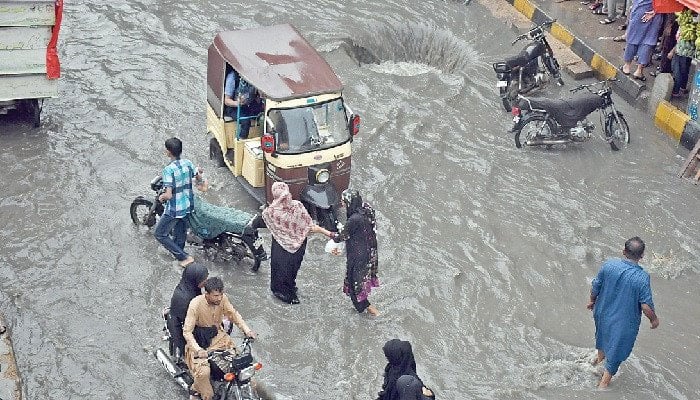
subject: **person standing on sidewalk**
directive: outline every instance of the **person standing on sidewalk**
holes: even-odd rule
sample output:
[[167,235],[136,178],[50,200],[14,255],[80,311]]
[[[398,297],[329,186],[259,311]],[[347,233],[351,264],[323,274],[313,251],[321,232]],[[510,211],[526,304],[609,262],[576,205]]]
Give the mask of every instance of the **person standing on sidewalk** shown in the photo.
[[[689,73],[692,60],[691,58],[683,56],[677,53],[676,48],[672,48],[667,57],[671,62],[671,66],[674,83],[671,96],[673,98],[681,97],[681,95],[688,92],[687,85],[689,77]],[[680,32],[678,32],[676,38],[678,41]]]
[[187,216],[192,210],[194,206],[192,182],[196,180],[198,186],[204,183],[201,177],[201,171],[196,169],[190,160],[180,158],[182,151],[182,142],[176,137],[165,140],[165,153],[172,161],[163,169],[162,178],[165,191],[158,198],[164,205],[164,212],[159,221],[154,232],[155,238],[178,260],[181,267],[185,267],[194,262],[194,258],[186,253],[184,249],[186,239],[187,221]]
[[652,52],[657,43],[659,34],[663,21],[662,15],[657,15],[653,9],[653,0],[634,0],[631,10],[628,26],[626,33],[626,45],[624,55],[624,65],[620,68],[625,75],[631,74],[631,64],[635,56],[637,57],[637,69],[632,75],[633,78],[641,81],[646,81],[643,71],[646,66],[650,65]]
[[607,0],[606,4],[607,6],[607,17],[599,22],[604,25],[610,24],[615,22],[619,17],[617,9],[618,9],[618,5],[622,0]]
[[587,309],[593,310],[597,355],[593,363],[597,365],[606,359],[604,374],[597,388],[606,388],[622,363],[631,353],[638,333],[642,312],[650,320],[652,330],[659,326],[659,320],[655,313],[650,283],[650,276],[638,263],[644,254],[645,244],[639,237],[633,237],[625,242],[623,253],[624,259],[616,259],[605,262],[592,282],[592,287]]

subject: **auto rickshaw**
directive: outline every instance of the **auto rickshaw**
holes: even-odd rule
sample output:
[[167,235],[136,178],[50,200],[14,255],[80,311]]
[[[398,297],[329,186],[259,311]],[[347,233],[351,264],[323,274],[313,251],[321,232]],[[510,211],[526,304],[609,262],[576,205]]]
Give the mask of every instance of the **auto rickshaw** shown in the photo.
[[[288,24],[218,33],[208,49],[206,129],[210,135],[210,157],[220,166],[226,166],[249,193],[263,205],[272,202],[271,187],[277,180],[287,183],[294,199],[301,200],[317,223],[329,230],[337,230],[340,193],[350,185],[352,137],[359,132],[360,120],[345,103],[342,95],[343,85],[330,66],[294,27]],[[231,107],[224,102],[236,98],[238,107]],[[235,84],[230,85],[228,95],[225,92],[226,80]],[[232,98],[230,86],[237,87]]]

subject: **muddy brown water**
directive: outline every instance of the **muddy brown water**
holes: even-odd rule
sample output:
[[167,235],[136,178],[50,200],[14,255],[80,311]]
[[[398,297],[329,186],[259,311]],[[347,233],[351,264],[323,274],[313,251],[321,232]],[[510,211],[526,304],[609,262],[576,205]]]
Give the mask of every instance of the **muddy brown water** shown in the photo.
[[[394,336],[412,341],[421,377],[444,399],[639,399],[700,399],[698,283],[698,188],[674,178],[681,161],[674,143],[653,127],[648,117],[616,98],[632,127],[632,145],[616,154],[598,137],[585,144],[547,150],[514,148],[508,115],[500,110],[490,63],[511,52],[512,31],[477,3],[400,1],[188,2],[134,1],[74,2],[66,6],[60,46],[63,66],[59,98],[46,103],[42,127],[35,132],[12,116],[3,117],[0,159],[3,168],[0,233],[0,306],[14,329],[14,344],[29,399],[146,399],[185,398],[150,353],[159,344],[161,307],[167,303],[181,271],[148,233],[133,229],[127,207],[134,196],[149,193],[148,182],[166,163],[160,149],[165,138],[176,135],[185,141],[185,155],[205,168],[213,187],[207,200],[252,211],[257,206],[225,170],[212,168],[204,122],[206,47],[217,31],[291,21],[325,56],[346,85],[346,101],[363,116],[363,131],[354,143],[352,182],[378,210],[382,287],[370,297],[383,314],[377,319],[357,315],[341,292],[343,261],[323,253],[323,238],[312,239],[299,278],[301,306],[287,306],[274,301],[268,290],[269,263],[254,275],[246,265],[232,265],[194,253],[213,273],[223,277],[235,306],[260,336],[254,351],[264,367],[259,377],[283,399],[371,399],[380,387],[384,361],[381,346]],[[624,363],[609,392],[595,393],[596,371],[586,363],[594,344],[592,316],[585,308],[590,281],[605,258],[619,255],[624,239],[639,234],[649,245],[643,264],[650,271],[661,327],[652,332],[644,319],[633,355]]]

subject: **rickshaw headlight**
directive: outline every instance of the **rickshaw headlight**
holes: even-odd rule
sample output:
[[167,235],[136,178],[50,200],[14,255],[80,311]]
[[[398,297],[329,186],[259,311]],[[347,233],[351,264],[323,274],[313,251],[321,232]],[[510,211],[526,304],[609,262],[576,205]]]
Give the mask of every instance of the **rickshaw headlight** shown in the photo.
[[317,183],[324,184],[328,182],[330,178],[330,172],[326,169],[322,169],[317,172],[315,176],[316,180]]

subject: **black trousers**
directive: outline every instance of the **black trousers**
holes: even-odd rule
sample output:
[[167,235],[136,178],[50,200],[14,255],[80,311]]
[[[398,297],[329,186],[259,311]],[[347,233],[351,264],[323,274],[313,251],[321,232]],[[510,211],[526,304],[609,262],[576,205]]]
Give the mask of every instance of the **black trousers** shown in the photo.
[[353,294],[351,294],[350,297],[356,310],[360,313],[364,312],[367,308],[371,305],[368,299],[358,302],[356,296]]
[[270,288],[273,293],[282,300],[289,302],[296,297],[297,288],[296,285],[296,278],[304,257],[307,242],[305,241],[299,249],[294,253],[288,253],[273,237],[271,248],[271,277]]

